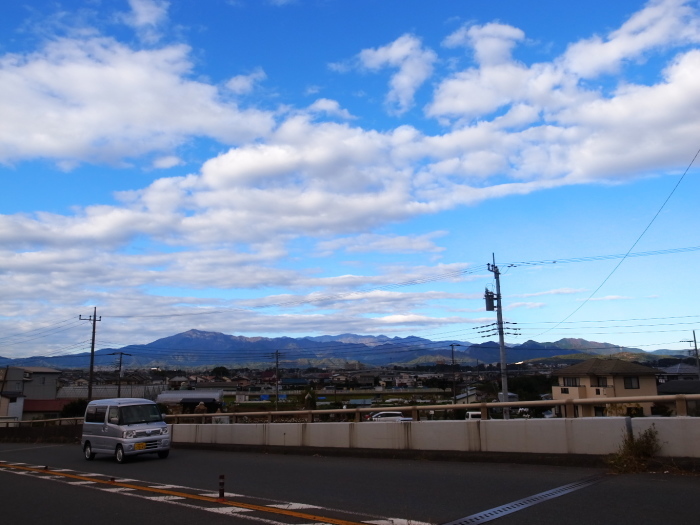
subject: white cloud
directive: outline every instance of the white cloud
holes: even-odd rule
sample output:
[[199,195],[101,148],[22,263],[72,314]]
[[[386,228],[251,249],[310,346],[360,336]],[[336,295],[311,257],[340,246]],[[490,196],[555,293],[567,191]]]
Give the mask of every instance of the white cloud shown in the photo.
[[257,85],[268,77],[262,68],[258,67],[251,73],[247,75],[239,75],[232,78],[226,83],[226,87],[234,93],[238,95],[242,95],[251,93]]
[[[113,311],[141,313],[164,307],[185,311],[192,305],[205,310],[213,305],[232,307],[225,321],[187,326],[228,331],[237,322],[251,332],[372,331],[468,322],[460,317],[435,317],[414,311],[456,296],[439,292],[420,294],[373,293],[352,298],[331,298],[308,308],[311,313],[276,316],[240,310],[227,290],[292,287],[304,297],[310,288],[339,292],[427,278],[441,272],[452,273],[451,283],[473,278],[459,272],[467,265],[381,268],[376,274],[324,276],[313,269],[289,270],[295,256],[290,241],[308,240],[304,257],[317,252],[440,254],[439,231],[421,235],[378,234],[385,225],[467,204],[569,184],[620,180],[686,164],[700,130],[700,51],[677,46],[698,41],[697,17],[684,1],[653,2],[609,35],[580,41],[550,62],[529,65],[515,61],[511,53],[526,37],[520,29],[502,24],[463,27],[445,40],[447,46],[465,46],[474,51],[475,64],[440,81],[426,113],[447,125],[443,132],[428,135],[412,124],[381,131],[365,128],[337,101],[322,97],[306,107],[275,112],[241,108],[229,101],[230,94],[195,74],[190,48],[179,44],[140,50],[88,32],[85,37],[56,39],[34,53],[2,55],[0,66],[0,163],[19,163],[27,159],[50,159],[66,167],[86,162],[119,164],[153,158],[152,167],[165,169],[183,164],[175,149],[198,136],[217,140],[223,151],[186,177],[162,177],[144,188],[118,194],[119,204],[76,207],[73,213],[0,214],[0,288],[8,301],[0,315],[16,316],[39,308],[31,299],[44,296],[49,305],[102,303]],[[389,45],[363,51],[356,58],[365,69],[395,69],[387,101],[394,114],[403,114],[413,105],[416,91],[429,78],[438,57],[415,36],[405,35]],[[622,68],[670,46],[675,55],[655,83],[637,84],[622,76],[612,89],[587,88],[581,80]],[[165,3],[133,2],[135,27],[158,27],[166,17]],[[225,87],[237,94],[251,93],[266,74],[260,69],[231,79]],[[581,293],[580,289],[562,288],[514,296],[529,297]],[[155,330],[143,322],[144,335],[182,329],[179,319]],[[506,308],[542,308],[545,303],[517,302]],[[160,287],[178,290],[160,298],[148,292]],[[275,291],[264,304],[284,299]],[[627,297],[611,296],[592,300],[621,300]],[[323,118],[353,120],[337,123]]]
[[559,295],[574,294],[581,293],[587,291],[584,289],[560,288],[558,289],[532,293],[516,294],[512,295],[512,297],[520,297],[524,298],[529,297],[533,297],[549,295]]
[[[589,301],[609,301],[628,300],[633,299],[630,297],[614,295],[607,295],[609,296],[586,299]],[[585,299],[579,299],[582,300],[587,300]]]
[[347,120],[350,120],[356,118],[347,110],[342,108],[337,101],[323,98],[317,100],[308,107],[308,111],[315,113],[321,113],[332,117],[336,117]]
[[[541,63],[528,66],[514,60],[510,54],[514,46],[525,38],[522,31],[511,26],[493,23],[480,26],[463,27],[445,39],[444,44],[450,47],[464,46],[473,49],[476,66],[458,72],[440,83],[435,92],[434,99],[426,108],[426,115],[442,119],[457,119],[458,124],[477,118],[482,118],[504,107],[523,105],[531,108],[530,123],[537,123],[535,116],[539,114],[543,124],[557,123],[560,111],[576,108],[583,104],[601,100],[601,93],[582,88],[581,80],[617,70],[623,63],[641,60],[648,52],[700,42],[700,22],[695,11],[684,0],[654,0],[633,16],[617,30],[611,32],[605,37],[595,37],[572,44],[563,55],[550,63]],[[521,120],[520,125],[529,123]]]
[[624,62],[643,58],[644,54],[656,48],[700,42],[700,22],[695,11],[687,0],[651,0],[645,8],[634,14],[619,29],[612,31],[605,37],[597,36],[575,43],[568,48],[563,58],[564,66],[576,75],[585,78],[591,78],[603,73],[616,72]]
[[183,164],[183,161],[178,156],[170,156],[160,157],[154,160],[153,167],[157,169],[168,169]]
[[72,162],[120,162],[123,158],[136,157],[152,152],[169,151],[193,136],[211,137],[224,143],[232,144],[268,134],[273,124],[272,114],[256,110],[241,110],[234,105],[222,101],[215,87],[188,78],[192,67],[187,46],[177,45],[148,50],[134,50],[109,38],[57,39],[46,45],[41,51],[24,55],[5,55],[0,58],[0,139],[0,162],[12,162],[39,157]]
[[483,26],[464,26],[447,37],[442,43],[447,47],[461,47],[473,48],[476,61],[482,66],[491,66],[511,61],[511,51],[515,46],[517,42],[524,40],[525,35],[522,30],[507,25],[496,23],[490,23]]
[[400,37],[390,44],[374,49],[365,49],[358,56],[359,61],[362,66],[370,70],[377,71],[387,67],[398,68],[398,72],[393,75],[390,81],[390,90],[386,98],[387,107],[392,114],[401,115],[410,109],[413,105],[413,98],[416,91],[431,75],[433,71],[433,64],[437,60],[437,56],[432,50],[423,48],[422,42],[416,36],[406,34]]
[[504,307],[504,311],[510,311],[522,308],[531,309],[537,309],[545,307],[546,305],[545,303],[529,302],[518,302],[514,303],[510,303]]
[[378,324],[385,324],[397,327],[405,326],[416,327],[430,326],[452,324],[461,324],[472,321],[461,317],[443,318],[438,318],[415,314],[406,314],[402,315],[391,315],[374,318],[373,321]]
[[143,41],[150,43],[156,43],[160,38],[159,28],[167,19],[169,2],[162,0],[127,0],[132,11],[122,17],[125,23],[135,29]]
[[320,253],[329,254],[343,248],[348,253],[382,252],[387,253],[440,253],[445,249],[435,245],[433,239],[446,235],[448,232],[434,232],[429,234],[402,236],[390,235],[366,234],[348,238],[340,238],[329,241],[320,242],[317,247]]

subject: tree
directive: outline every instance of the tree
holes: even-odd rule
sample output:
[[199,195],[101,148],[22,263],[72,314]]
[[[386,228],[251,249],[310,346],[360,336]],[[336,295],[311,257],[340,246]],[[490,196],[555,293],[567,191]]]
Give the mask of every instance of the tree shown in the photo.
[[314,388],[308,388],[305,393],[304,398],[304,408],[307,410],[315,410],[317,405],[316,404],[316,394]]
[[88,403],[86,399],[79,399],[66,404],[63,408],[60,413],[60,418],[80,417],[84,416]]
[[518,395],[518,398],[522,401],[541,400],[541,395],[551,393],[552,387],[556,380],[552,378],[542,375],[533,375],[529,376],[520,376],[509,378],[509,390]]
[[221,366],[217,366],[219,367],[215,367],[212,371],[212,375],[216,376],[217,377],[221,377],[228,376],[229,374],[229,370],[225,367]]

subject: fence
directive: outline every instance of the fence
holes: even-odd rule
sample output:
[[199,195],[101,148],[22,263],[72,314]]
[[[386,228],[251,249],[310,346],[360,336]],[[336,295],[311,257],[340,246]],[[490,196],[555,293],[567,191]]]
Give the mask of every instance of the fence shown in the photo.
[[325,420],[327,416],[333,415],[340,418],[362,423],[364,415],[379,411],[399,411],[416,421],[425,419],[424,415],[432,411],[458,410],[471,411],[480,411],[482,419],[488,419],[490,409],[516,408],[550,408],[559,407],[564,417],[575,418],[576,407],[587,405],[626,405],[644,403],[671,405],[676,416],[688,416],[688,401],[700,401],[700,394],[690,394],[688,395],[639,396],[634,397],[570,399],[539,401],[528,401],[498,402],[445,405],[427,405],[404,407],[393,407],[279,411],[233,412],[218,414],[187,414],[167,415],[165,420],[172,424],[187,423],[234,423],[263,420],[269,423],[286,422],[291,418],[297,422],[317,422]]
[[[356,422],[363,422],[363,415],[379,411],[395,411],[400,412],[416,421],[426,418],[423,416],[431,411],[461,410],[468,411],[480,411],[482,419],[488,419],[490,409],[516,408],[550,408],[559,407],[564,417],[575,418],[575,407],[586,405],[627,405],[641,403],[663,404],[672,406],[676,416],[685,416],[689,415],[688,402],[700,402],[700,393],[699,394],[673,395],[583,399],[570,399],[539,401],[522,401],[440,405],[426,405],[402,407],[370,407],[342,409],[238,412],[232,412],[217,414],[188,414],[166,415],[166,421],[172,424],[189,423],[239,423],[253,420],[271,423],[279,421],[289,422],[290,418],[299,422],[319,422],[331,415]],[[0,429],[11,427],[39,427],[83,424],[83,417],[20,421],[0,421]]]

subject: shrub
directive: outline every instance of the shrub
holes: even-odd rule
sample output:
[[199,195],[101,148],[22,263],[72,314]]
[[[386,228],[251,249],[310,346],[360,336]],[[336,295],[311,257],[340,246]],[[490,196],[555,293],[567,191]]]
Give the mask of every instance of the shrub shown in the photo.
[[661,445],[658,439],[658,432],[653,424],[649,428],[639,433],[636,437],[631,433],[625,435],[617,453],[612,455],[609,460],[610,465],[618,472],[639,472],[647,470],[649,465],[661,448]]
[[63,408],[60,413],[60,418],[81,417],[84,415],[88,402],[86,399],[79,399],[66,404]]

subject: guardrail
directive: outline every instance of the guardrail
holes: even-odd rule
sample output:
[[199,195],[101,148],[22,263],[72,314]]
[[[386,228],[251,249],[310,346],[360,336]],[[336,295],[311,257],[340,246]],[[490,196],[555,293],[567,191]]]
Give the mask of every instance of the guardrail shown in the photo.
[[[562,413],[574,415],[573,407],[585,405],[610,405],[640,403],[661,403],[674,405],[675,416],[688,416],[688,401],[700,401],[700,394],[682,395],[643,396],[608,398],[597,398],[531,401],[494,402],[446,405],[445,404],[395,407],[369,407],[345,409],[299,410],[212,413],[204,414],[186,414],[166,415],[166,421],[173,424],[186,423],[237,423],[252,419],[262,419],[270,423],[291,418],[308,422],[321,421],[321,416],[334,415],[357,422],[365,421],[362,416],[371,412],[386,411],[401,412],[416,421],[420,421],[424,413],[431,411],[446,411],[457,410],[480,411],[482,419],[487,419],[489,408],[545,408],[562,407]],[[0,428],[17,427],[33,427],[82,424],[84,417],[73,417],[71,418],[40,419],[17,421],[0,421]]]
[[14,421],[0,421],[0,428],[33,427],[58,426],[66,426],[82,424],[84,417],[73,417],[71,418],[38,419]]
[[674,404],[676,416],[688,416],[688,401],[700,401],[700,394],[683,395],[643,396],[609,398],[548,400],[538,401],[493,402],[449,405],[426,405],[403,407],[384,407],[341,409],[303,410],[240,412],[232,412],[212,414],[188,414],[166,415],[166,421],[173,424],[184,423],[232,423],[243,422],[247,419],[263,419],[270,423],[290,418],[306,421],[310,423],[321,420],[320,416],[333,414],[357,422],[362,422],[364,414],[381,411],[401,412],[416,421],[420,421],[422,413],[433,411],[458,410],[479,411],[482,419],[487,419],[489,408],[543,408],[562,407],[562,413],[575,417],[574,407],[585,405],[611,405],[641,403],[655,403]]

